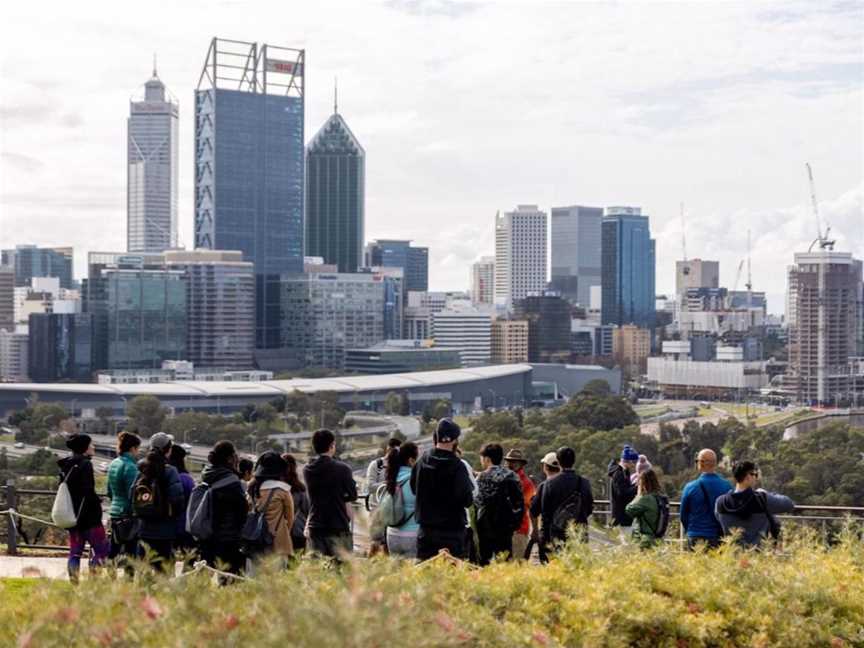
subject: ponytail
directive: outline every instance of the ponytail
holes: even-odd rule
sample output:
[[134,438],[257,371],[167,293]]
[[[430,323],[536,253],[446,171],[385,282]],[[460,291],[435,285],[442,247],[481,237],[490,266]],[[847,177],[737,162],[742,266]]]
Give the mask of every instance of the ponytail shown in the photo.
[[396,448],[391,448],[388,453],[386,459],[386,465],[387,469],[385,482],[387,490],[391,495],[395,495],[398,474],[401,467],[410,465],[410,460],[416,460],[419,455],[419,448],[414,442],[407,442]]

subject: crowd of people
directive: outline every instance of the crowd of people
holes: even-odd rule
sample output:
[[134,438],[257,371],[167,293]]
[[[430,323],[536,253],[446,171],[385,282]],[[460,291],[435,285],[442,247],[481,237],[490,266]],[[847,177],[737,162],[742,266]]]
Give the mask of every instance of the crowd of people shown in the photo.
[[[124,430],[117,437],[117,456],[108,467],[109,534],[104,527],[92,462],[95,447],[87,434],[73,434],[66,442],[73,454],[59,461],[61,482],[66,484],[76,516],[70,533],[69,577],[76,582],[86,545],[91,546],[90,568],[99,568],[110,559],[131,572],[134,559],[147,561],[155,571],[173,572],[179,559],[186,566],[199,559],[214,567],[236,575],[252,567],[261,556],[277,556],[288,566],[302,550],[339,561],[354,552],[352,505],[359,495],[351,467],[336,458],[336,437],[330,430],[320,429],[311,437],[314,456],[304,466],[301,480],[295,456],[267,450],[254,462],[240,458],[232,442],[220,441],[211,450],[197,484],[186,468],[186,451],[162,431],[151,436],[142,458],[140,437]],[[366,486],[377,502],[370,528],[371,554],[383,552],[408,559],[427,560],[446,550],[451,556],[485,565],[495,558],[529,559],[536,545],[540,562],[548,561],[569,539],[586,542],[594,504],[591,482],[575,472],[576,454],[567,446],[546,454],[541,461],[542,479],[537,485],[526,472],[528,462],[521,450],[490,443],[481,448],[479,472],[462,458],[459,443],[461,428],[453,420],[441,419],[433,437],[433,447],[422,454],[415,443],[390,439],[385,455],[369,463]],[[690,549],[718,547],[726,535],[745,546],[756,547],[780,534],[776,516],[794,509],[790,498],[758,489],[759,467],[745,460],[732,467],[734,486],[717,473],[717,453],[706,448],[697,455],[698,478],[685,485],[680,502],[680,521]],[[662,542],[669,523],[669,503],[649,459],[628,445],[608,467],[611,522],[624,542],[646,549]]]

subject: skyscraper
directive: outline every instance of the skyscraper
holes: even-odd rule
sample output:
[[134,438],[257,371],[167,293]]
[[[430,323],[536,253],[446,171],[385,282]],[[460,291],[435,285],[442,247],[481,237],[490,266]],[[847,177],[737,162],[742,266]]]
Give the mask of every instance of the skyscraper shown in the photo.
[[322,257],[327,264],[336,264],[339,273],[356,272],[363,262],[365,203],[365,151],[338,111],[338,106],[334,99],[334,112],[310,142],[306,152],[306,255]]
[[33,277],[55,277],[60,279],[60,287],[69,289],[73,287],[73,247],[41,248],[34,245],[18,245],[13,249],[2,250],[1,264],[13,267],[16,287],[30,287]]
[[785,383],[800,402],[823,404],[849,398],[852,386],[850,380],[850,357],[857,355],[862,277],[862,262],[846,252],[836,252],[830,249],[820,249],[816,251],[794,254],[795,265],[789,267],[787,303],[789,365]]
[[93,369],[92,344],[92,316],[88,314],[65,314],[45,313],[29,315],[28,364],[30,381],[41,383],[66,381],[77,382],[91,382]]
[[0,329],[13,331],[15,326],[14,308],[15,278],[14,271],[10,266],[0,265]]
[[304,146],[304,51],[264,44],[240,42],[213,38],[195,95],[195,247],[222,250],[240,250],[245,260],[252,262],[257,276],[303,272]]
[[528,321],[528,361],[538,363],[565,363],[569,360],[571,343],[571,322],[569,302],[556,293],[542,293],[527,296],[514,304],[514,319]]
[[365,255],[365,266],[370,267],[389,267],[402,268],[404,272],[405,291],[423,292],[428,290],[428,247],[413,247],[410,240],[378,239],[367,244]]
[[495,258],[491,256],[484,256],[474,263],[471,270],[471,296],[473,304],[494,304],[494,298]]
[[586,308],[590,306],[591,286],[601,286],[601,225],[603,214],[602,208],[577,206],[551,208],[551,289],[560,293],[565,298]]
[[715,289],[719,287],[719,262],[699,259],[676,260],[676,299],[682,304],[689,288],[711,288]]
[[127,123],[127,250],[131,252],[160,252],[166,249],[177,247],[178,221],[178,137],[179,106],[176,99],[166,94],[166,87],[158,77],[154,62],[153,76],[144,84],[144,95],[130,100],[130,113]]
[[462,367],[484,365],[488,365],[491,360],[492,319],[490,314],[473,308],[469,307],[454,307],[439,311],[432,315],[433,324],[432,331],[436,346],[460,350]]
[[547,274],[547,214],[538,209],[537,205],[519,205],[515,211],[496,214],[495,291],[496,302],[511,304],[525,297],[529,294],[542,292],[546,288]]
[[601,318],[603,324],[635,324],[640,327],[651,329],[655,326],[655,242],[651,237],[648,215],[641,215],[641,209],[632,207],[608,207],[602,222],[602,303]]

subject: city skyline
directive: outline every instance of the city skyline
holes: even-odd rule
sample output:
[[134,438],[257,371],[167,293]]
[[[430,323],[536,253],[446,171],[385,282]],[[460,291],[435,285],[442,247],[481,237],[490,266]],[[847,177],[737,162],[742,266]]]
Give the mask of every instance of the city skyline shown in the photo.
[[[341,107],[371,154],[367,177],[367,238],[409,238],[430,249],[430,289],[463,289],[471,262],[494,251],[490,214],[520,203],[536,203],[544,211],[565,204],[639,204],[652,216],[652,233],[657,239],[657,292],[674,293],[674,261],[681,258],[678,202],[686,203],[688,255],[720,260],[720,285],[731,285],[736,265],[746,253],[746,229],[752,229],[754,289],[769,293],[769,311],[782,312],[786,265],[816,237],[803,162],[812,161],[821,213],[830,221],[839,249],[859,255],[864,243],[862,203],[862,67],[856,27],[864,16],[861,6],[790,3],[738,7],[710,4],[639,7],[550,7],[526,25],[524,8],[438,1],[341,8],[349,25],[353,16],[372,29],[363,36],[363,61],[349,55],[360,35],[324,20],[330,7],[300,9],[289,35],[252,19],[236,21],[237,9],[221,7],[205,18],[196,9],[157,3],[151,15],[126,18],[110,7],[83,16],[67,6],[37,16],[31,7],[12,7],[2,65],[7,87],[2,106],[2,171],[0,183],[0,248],[22,243],[75,246],[77,276],[84,275],[87,250],[123,249],[126,189],[122,139],[129,96],[151,64],[151,51],[158,51],[160,76],[180,99],[180,239],[192,248],[192,98],[203,49],[213,35],[280,42],[310,51],[307,134],[330,113],[332,76],[340,75]],[[70,49],[48,38],[38,52],[14,44],[62,25],[80,36],[99,32],[99,38]],[[480,25],[504,35],[519,33],[528,58],[495,44],[475,46]],[[569,31],[567,17],[589,21],[595,28],[589,36]],[[170,11],[173,17],[163,34],[146,28]],[[663,47],[635,37],[644,30],[657,35]],[[44,63],[62,57],[68,64],[57,71]],[[446,51],[427,45],[448,34]],[[553,52],[542,46],[550,37],[562,36]],[[524,78],[521,84],[501,84],[502,75]],[[191,30],[184,19],[194,12],[198,21]],[[40,147],[33,145],[32,129],[40,129]],[[68,66],[93,72],[68,76]],[[709,33],[712,49],[702,51]]]

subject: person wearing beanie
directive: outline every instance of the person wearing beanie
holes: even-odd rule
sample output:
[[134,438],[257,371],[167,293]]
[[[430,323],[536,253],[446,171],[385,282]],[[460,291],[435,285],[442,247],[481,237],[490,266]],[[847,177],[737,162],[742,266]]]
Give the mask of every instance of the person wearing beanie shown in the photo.
[[77,583],[80,571],[80,564],[86,544],[90,545],[92,556],[89,563],[92,573],[104,564],[110,549],[102,519],[101,501],[95,490],[95,479],[91,458],[95,452],[91,437],[85,434],[74,434],[68,438],[66,444],[73,454],[58,461],[60,472],[60,481],[67,484],[74,509],[78,513],[75,526],[69,529],[69,537],[70,547],[67,564],[70,582]]
[[630,477],[632,484],[638,486],[639,479],[642,473],[646,472],[648,470],[654,468],[645,454],[640,454],[637,462],[635,471]]
[[465,465],[454,451],[461,432],[460,428],[452,419],[440,419],[434,435],[435,446],[418,460],[412,469],[410,481],[411,489],[416,495],[415,518],[419,525],[417,541],[417,557],[421,561],[434,557],[445,548],[453,556],[461,559],[466,556],[466,509],[473,504],[474,488]]
[[242,529],[246,521],[248,509],[246,496],[237,472],[238,458],[235,447],[230,441],[223,440],[216,443],[208,455],[208,463],[201,472],[201,481],[211,487],[212,501],[212,518],[213,534],[209,539],[199,541],[201,556],[211,567],[224,566],[232,573],[238,574],[245,565],[245,557],[241,551],[241,537]]
[[631,536],[632,519],[626,512],[626,507],[637,495],[637,486],[631,482],[631,475],[635,473],[637,464],[639,460],[639,454],[629,445],[625,445],[618,460],[612,460],[609,465],[607,473],[609,478],[609,488],[613,526],[618,526],[622,529],[620,535],[623,542],[628,542]]
[[288,465],[279,453],[271,450],[260,455],[254,469],[253,477],[248,484],[247,493],[250,509],[263,512],[273,539],[272,552],[286,559],[293,554],[293,545],[291,535],[294,517],[294,508],[291,487],[285,482]]

